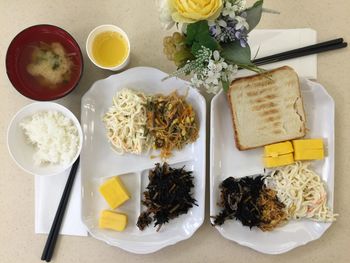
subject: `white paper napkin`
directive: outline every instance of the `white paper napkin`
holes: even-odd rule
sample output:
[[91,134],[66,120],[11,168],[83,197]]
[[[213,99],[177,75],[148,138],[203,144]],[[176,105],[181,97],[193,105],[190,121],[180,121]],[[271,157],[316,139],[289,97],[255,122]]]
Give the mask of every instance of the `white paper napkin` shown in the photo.
[[[306,46],[314,44],[317,42],[317,35],[316,31],[308,28],[303,29],[292,29],[270,30],[254,30],[250,33],[248,41],[251,48],[251,53],[254,57],[258,50],[257,58],[263,57]],[[271,69],[286,65],[290,66],[295,69],[299,76],[311,79],[317,79],[317,54],[283,61],[262,66],[261,67],[265,69]],[[248,71],[240,71],[238,75],[243,76],[254,74]]]
[[[316,43],[316,31],[309,29],[290,29],[286,30],[253,30],[249,37],[249,42],[252,50],[252,54],[255,55],[259,47],[259,52],[257,58],[297,48]],[[35,233],[48,233],[49,231],[69,174],[69,170],[62,174],[48,177],[36,176],[35,179]],[[81,173],[78,169],[75,182],[72,191],[60,234],[71,235],[87,236],[87,231],[81,220]],[[300,76],[315,79],[317,78],[317,59],[315,55],[289,60],[264,66],[262,68],[269,69],[285,65],[288,65],[294,68]],[[239,75],[247,75],[252,73],[240,71]]]
[[[65,172],[54,176],[35,176],[35,233],[47,233],[49,232],[58,206],[67,180],[69,175],[70,169]],[[87,231],[81,220],[81,176],[80,167],[79,167],[71,193],[69,201],[61,228],[60,234],[66,235],[87,236]]]

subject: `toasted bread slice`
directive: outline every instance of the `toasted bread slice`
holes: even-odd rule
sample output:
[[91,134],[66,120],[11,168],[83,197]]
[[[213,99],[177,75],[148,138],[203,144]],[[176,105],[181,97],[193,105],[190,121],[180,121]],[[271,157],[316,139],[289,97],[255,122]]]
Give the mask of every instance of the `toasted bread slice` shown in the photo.
[[262,74],[236,79],[231,84],[228,93],[228,98],[231,108],[235,137],[236,146],[240,150],[247,150],[274,143],[302,137],[306,135],[305,118],[305,114],[302,101],[298,76],[292,68],[285,66]]

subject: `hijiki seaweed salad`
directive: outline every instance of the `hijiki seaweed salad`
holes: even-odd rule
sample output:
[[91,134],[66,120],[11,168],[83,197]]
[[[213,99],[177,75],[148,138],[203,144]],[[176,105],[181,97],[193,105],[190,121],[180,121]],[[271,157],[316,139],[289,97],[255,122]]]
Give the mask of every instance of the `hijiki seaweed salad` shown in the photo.
[[286,220],[287,216],[286,212],[283,210],[285,206],[278,199],[275,191],[267,188],[264,184],[264,177],[261,175],[251,177],[245,177],[237,179],[230,177],[224,180],[220,186],[221,192],[220,205],[223,209],[214,219],[214,225],[222,225],[226,220],[235,218],[240,221],[241,221],[244,226],[257,227],[264,231],[271,230]]
[[220,197],[218,205],[223,209],[216,216],[212,216],[212,224],[216,226],[221,226],[227,219],[235,219],[240,221],[244,226],[253,227],[257,227],[263,231],[270,231],[288,222],[288,220],[305,218],[320,222],[330,222],[335,221],[337,214],[334,214],[327,204],[327,196],[325,184],[320,177],[315,172],[308,168],[308,163],[297,162],[293,164],[273,170],[266,174],[262,175],[248,176],[240,178],[229,177],[220,184]]
[[194,206],[198,206],[196,199],[192,196],[192,189],[194,186],[192,171],[186,171],[185,167],[179,168],[171,168],[166,162],[162,165],[158,163],[154,169],[149,171],[149,183],[145,192],[143,193],[144,197],[142,203],[146,208],[146,210],[142,212],[138,218],[137,225],[140,230],[144,230],[148,226],[155,220],[154,226],[157,227],[157,232],[161,229],[162,225],[179,216],[186,213]]

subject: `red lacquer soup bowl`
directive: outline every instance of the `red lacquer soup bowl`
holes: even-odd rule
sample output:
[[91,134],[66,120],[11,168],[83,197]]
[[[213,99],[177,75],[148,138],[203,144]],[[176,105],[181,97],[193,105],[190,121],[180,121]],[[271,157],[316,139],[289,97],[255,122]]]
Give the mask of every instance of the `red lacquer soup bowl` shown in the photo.
[[[7,74],[13,86],[23,95],[33,100],[46,101],[58,99],[63,97],[72,91],[78,84],[81,78],[83,70],[83,60],[81,51],[79,46],[72,36],[64,30],[56,26],[50,25],[36,25],[25,29],[18,34],[11,42],[7,51],[6,60],[6,66]],[[63,65],[69,65],[64,78],[57,78],[52,83],[52,74],[49,82],[45,78],[47,72],[52,73],[51,69],[54,70],[62,70]],[[40,67],[39,74],[37,68],[34,74],[28,68],[39,61],[50,61]],[[62,64],[59,56],[50,49],[54,45],[64,52],[59,54],[66,59]],[[35,50],[40,50],[39,55],[33,55]],[[52,63],[53,56],[58,62]],[[49,55],[44,55],[49,49]],[[35,56],[35,63],[32,61]]]

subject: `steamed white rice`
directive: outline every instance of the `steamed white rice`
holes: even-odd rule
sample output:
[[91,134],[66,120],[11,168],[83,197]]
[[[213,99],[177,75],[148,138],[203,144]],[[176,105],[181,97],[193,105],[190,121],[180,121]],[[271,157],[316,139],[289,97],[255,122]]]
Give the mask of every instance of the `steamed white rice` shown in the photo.
[[72,121],[61,113],[56,111],[44,111],[36,113],[19,124],[23,129],[29,143],[34,145],[36,147],[36,151],[33,157],[36,165],[51,164],[62,164],[64,165],[70,163],[76,154],[79,146],[79,136],[77,128]]

